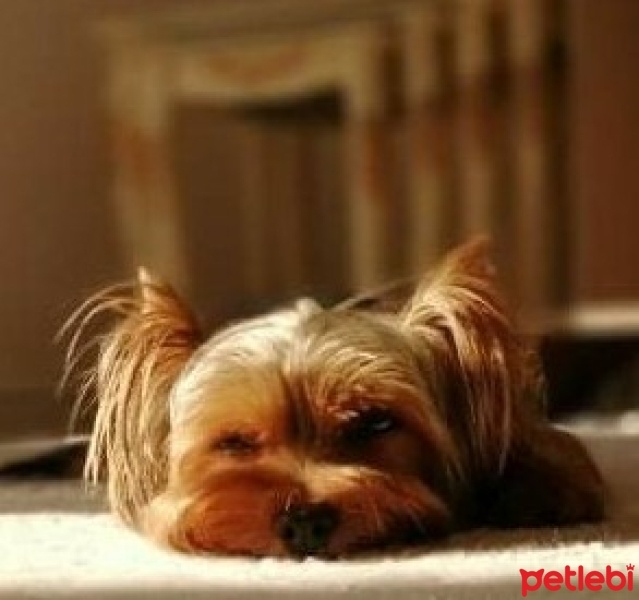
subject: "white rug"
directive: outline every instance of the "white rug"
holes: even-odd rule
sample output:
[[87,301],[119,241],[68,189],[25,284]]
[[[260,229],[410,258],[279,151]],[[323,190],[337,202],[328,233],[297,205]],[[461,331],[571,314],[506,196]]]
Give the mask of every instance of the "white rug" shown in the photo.
[[[608,429],[591,427],[586,438],[610,485],[612,502],[611,518],[601,526],[508,532],[478,531],[455,537],[436,547],[412,550],[403,554],[337,562],[224,559],[207,559],[179,556],[155,548],[102,513],[100,500],[83,494],[78,483],[28,483],[0,485],[0,598],[148,599],[208,598],[243,599],[310,599],[345,597],[371,600],[387,598],[395,600],[482,599],[522,598],[522,583],[519,569],[564,571],[564,567],[605,570],[607,565],[626,574],[626,563],[639,564],[639,436],[633,427],[622,432],[613,422]],[[601,591],[570,592],[564,586],[558,591],[549,591],[542,587],[527,597],[613,597],[605,585]],[[614,592],[614,597],[637,597],[638,591]],[[639,566],[635,588],[639,591]]]

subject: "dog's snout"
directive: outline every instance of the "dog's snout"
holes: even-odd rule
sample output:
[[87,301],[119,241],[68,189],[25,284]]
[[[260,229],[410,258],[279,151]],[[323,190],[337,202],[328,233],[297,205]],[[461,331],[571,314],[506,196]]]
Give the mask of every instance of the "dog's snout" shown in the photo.
[[281,515],[277,526],[279,536],[290,553],[296,556],[307,556],[321,553],[326,546],[338,523],[338,512],[331,504],[323,503],[319,504],[295,505],[286,509]]

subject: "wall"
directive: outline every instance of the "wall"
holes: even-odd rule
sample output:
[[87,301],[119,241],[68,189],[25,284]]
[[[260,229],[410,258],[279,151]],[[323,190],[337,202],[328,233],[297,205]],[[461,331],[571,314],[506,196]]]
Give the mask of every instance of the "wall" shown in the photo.
[[[49,430],[62,428],[65,413],[54,401],[53,390],[61,364],[61,350],[53,345],[52,338],[72,306],[90,290],[103,283],[126,275],[114,239],[108,201],[109,161],[100,95],[102,64],[98,45],[89,34],[89,21],[102,15],[185,3],[174,0],[2,0],[0,8],[0,282],[0,435],[16,435],[30,429]],[[635,0],[569,0],[574,45],[572,186],[576,220],[571,243],[576,264],[572,285],[576,300],[639,297],[639,270],[635,264],[639,249],[639,94],[639,3]]]
[[639,299],[639,233],[639,2],[631,0],[572,0],[570,4],[572,13],[573,71],[571,107],[573,111],[572,132],[572,149],[573,201],[575,222],[573,244],[575,263],[573,286],[575,299],[582,301]]
[[57,0],[4,0],[0,5],[0,278],[2,289],[0,296],[0,434],[22,431],[32,425],[39,428],[59,427],[63,413],[53,398],[52,389],[60,370],[61,352],[51,343],[55,333],[75,302],[97,285],[125,275],[114,238],[107,196],[109,167],[100,94],[102,63],[98,45],[89,33],[91,20],[102,15],[164,5],[181,5],[180,0]]

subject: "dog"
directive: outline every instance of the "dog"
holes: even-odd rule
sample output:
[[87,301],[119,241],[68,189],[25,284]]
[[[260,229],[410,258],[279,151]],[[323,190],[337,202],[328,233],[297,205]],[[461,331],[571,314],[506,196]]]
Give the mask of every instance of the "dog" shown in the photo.
[[71,320],[77,328],[69,353],[76,354],[83,328],[100,312],[116,315],[112,329],[98,340],[97,359],[82,387],[82,396],[92,396],[97,408],[84,472],[89,480],[105,482],[111,510],[126,523],[158,543],[188,553],[256,556],[333,558],[428,541],[476,526],[505,528],[551,526],[599,521],[604,517],[604,483],[589,455],[575,437],[550,425],[543,415],[543,381],[538,358],[529,340],[516,331],[500,294],[486,241],[475,240],[450,252],[441,263],[407,291],[403,285],[378,302],[366,296],[326,309],[308,298],[266,315],[230,324],[206,340],[192,315],[172,289],[141,268],[137,285],[108,290],[87,302]]

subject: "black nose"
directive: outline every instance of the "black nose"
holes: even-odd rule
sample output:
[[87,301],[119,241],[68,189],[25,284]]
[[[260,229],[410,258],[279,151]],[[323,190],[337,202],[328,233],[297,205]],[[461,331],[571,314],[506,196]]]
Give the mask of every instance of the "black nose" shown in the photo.
[[305,556],[318,554],[325,548],[338,523],[338,511],[329,504],[321,503],[322,504],[300,505],[291,506],[282,513],[278,525],[278,532],[288,551],[297,556]]

